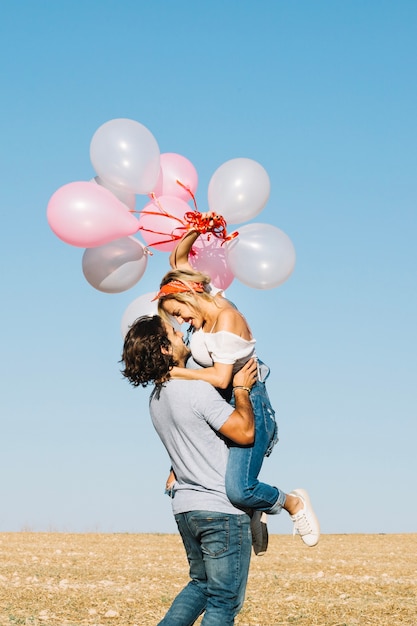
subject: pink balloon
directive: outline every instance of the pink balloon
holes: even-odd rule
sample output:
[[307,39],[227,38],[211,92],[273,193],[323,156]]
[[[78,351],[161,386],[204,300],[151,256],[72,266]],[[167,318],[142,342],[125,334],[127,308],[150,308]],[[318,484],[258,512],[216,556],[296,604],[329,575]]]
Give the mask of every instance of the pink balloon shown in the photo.
[[218,238],[206,234],[199,237],[193,246],[189,259],[193,268],[210,276],[212,284],[219,289],[224,290],[230,286],[234,279],[234,275],[228,265],[227,260],[227,254],[225,245],[221,245],[222,241]]
[[196,192],[198,183],[198,174],[193,164],[187,159],[180,154],[172,153],[164,153],[160,155],[160,173],[153,193],[158,197],[164,195],[172,196],[180,198],[188,203],[192,198],[191,194],[182,186],[176,181],[180,181],[184,186],[189,188],[194,196]]
[[184,215],[191,210],[190,206],[183,200],[179,198],[168,196],[162,196],[146,205],[140,213],[139,222],[139,231],[147,245],[162,251],[172,251],[175,247],[179,238],[185,233],[184,222]]
[[91,182],[74,182],[65,185],[57,190],[50,198],[47,209],[47,219],[50,227],[55,234],[66,243],[79,247],[89,248],[99,246],[119,238],[131,235],[138,231],[138,221],[128,210],[108,189]]

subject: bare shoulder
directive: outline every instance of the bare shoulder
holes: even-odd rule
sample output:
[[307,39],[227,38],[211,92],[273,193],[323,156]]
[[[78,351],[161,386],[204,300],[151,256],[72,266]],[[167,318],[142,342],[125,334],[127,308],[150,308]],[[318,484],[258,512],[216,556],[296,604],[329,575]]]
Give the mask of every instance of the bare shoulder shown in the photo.
[[225,331],[233,333],[247,339],[252,339],[251,331],[243,315],[229,302],[225,299],[223,299],[218,317],[215,325],[214,332]]

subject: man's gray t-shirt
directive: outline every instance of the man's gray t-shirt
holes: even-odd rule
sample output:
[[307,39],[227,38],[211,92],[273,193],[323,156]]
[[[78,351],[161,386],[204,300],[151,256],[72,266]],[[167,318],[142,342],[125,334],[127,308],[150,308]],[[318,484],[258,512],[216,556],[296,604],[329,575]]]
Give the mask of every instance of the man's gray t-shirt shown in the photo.
[[228,457],[228,447],[218,432],[234,410],[208,382],[197,380],[193,381],[171,379],[159,389],[155,389],[150,398],[150,411],[153,424],[169,455],[177,480],[172,506],[174,514],[195,510],[204,510],[240,514],[241,510],[234,507],[227,498],[225,488],[225,476]]

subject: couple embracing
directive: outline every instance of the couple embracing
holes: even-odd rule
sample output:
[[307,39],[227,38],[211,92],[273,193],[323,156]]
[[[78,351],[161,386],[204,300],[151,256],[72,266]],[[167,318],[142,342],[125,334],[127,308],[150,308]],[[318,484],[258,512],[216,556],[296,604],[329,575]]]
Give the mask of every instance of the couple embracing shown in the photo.
[[[316,546],[320,533],[319,524],[306,491],[300,488],[287,493],[277,487],[259,481],[258,477],[264,457],[270,454],[278,438],[274,412],[264,384],[270,370],[256,356],[254,339],[245,318],[220,292],[213,293],[209,277],[193,270],[188,260],[189,253],[200,232],[190,229],[170,256],[171,271],[162,279],[158,295],[158,316],[144,316],[133,323],[125,338],[122,356],[122,373],[133,386],[153,384],[150,402],[150,413],[155,428],[169,455],[171,466],[166,488],[172,499],[172,508],[189,562],[190,583],[178,594],[159,626],[191,626],[203,612],[202,626],[231,626],[243,604],[252,548],[257,555],[263,555],[268,545],[267,516],[280,513],[283,509],[289,513],[294,525],[294,530],[308,547]],[[189,349],[185,344],[182,333],[172,324],[173,317],[180,325],[187,322],[192,331]]]

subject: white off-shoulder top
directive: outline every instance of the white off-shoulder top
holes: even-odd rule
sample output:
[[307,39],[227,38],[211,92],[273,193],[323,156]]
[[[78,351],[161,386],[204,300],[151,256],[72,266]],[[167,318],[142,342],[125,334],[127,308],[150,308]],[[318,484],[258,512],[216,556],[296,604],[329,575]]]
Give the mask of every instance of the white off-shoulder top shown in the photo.
[[239,370],[250,358],[256,358],[255,347],[256,339],[247,340],[235,334],[228,331],[223,331],[207,333],[200,329],[192,333],[190,341],[190,349],[194,360],[203,367],[210,367],[215,362],[226,364],[233,364],[233,374]]

